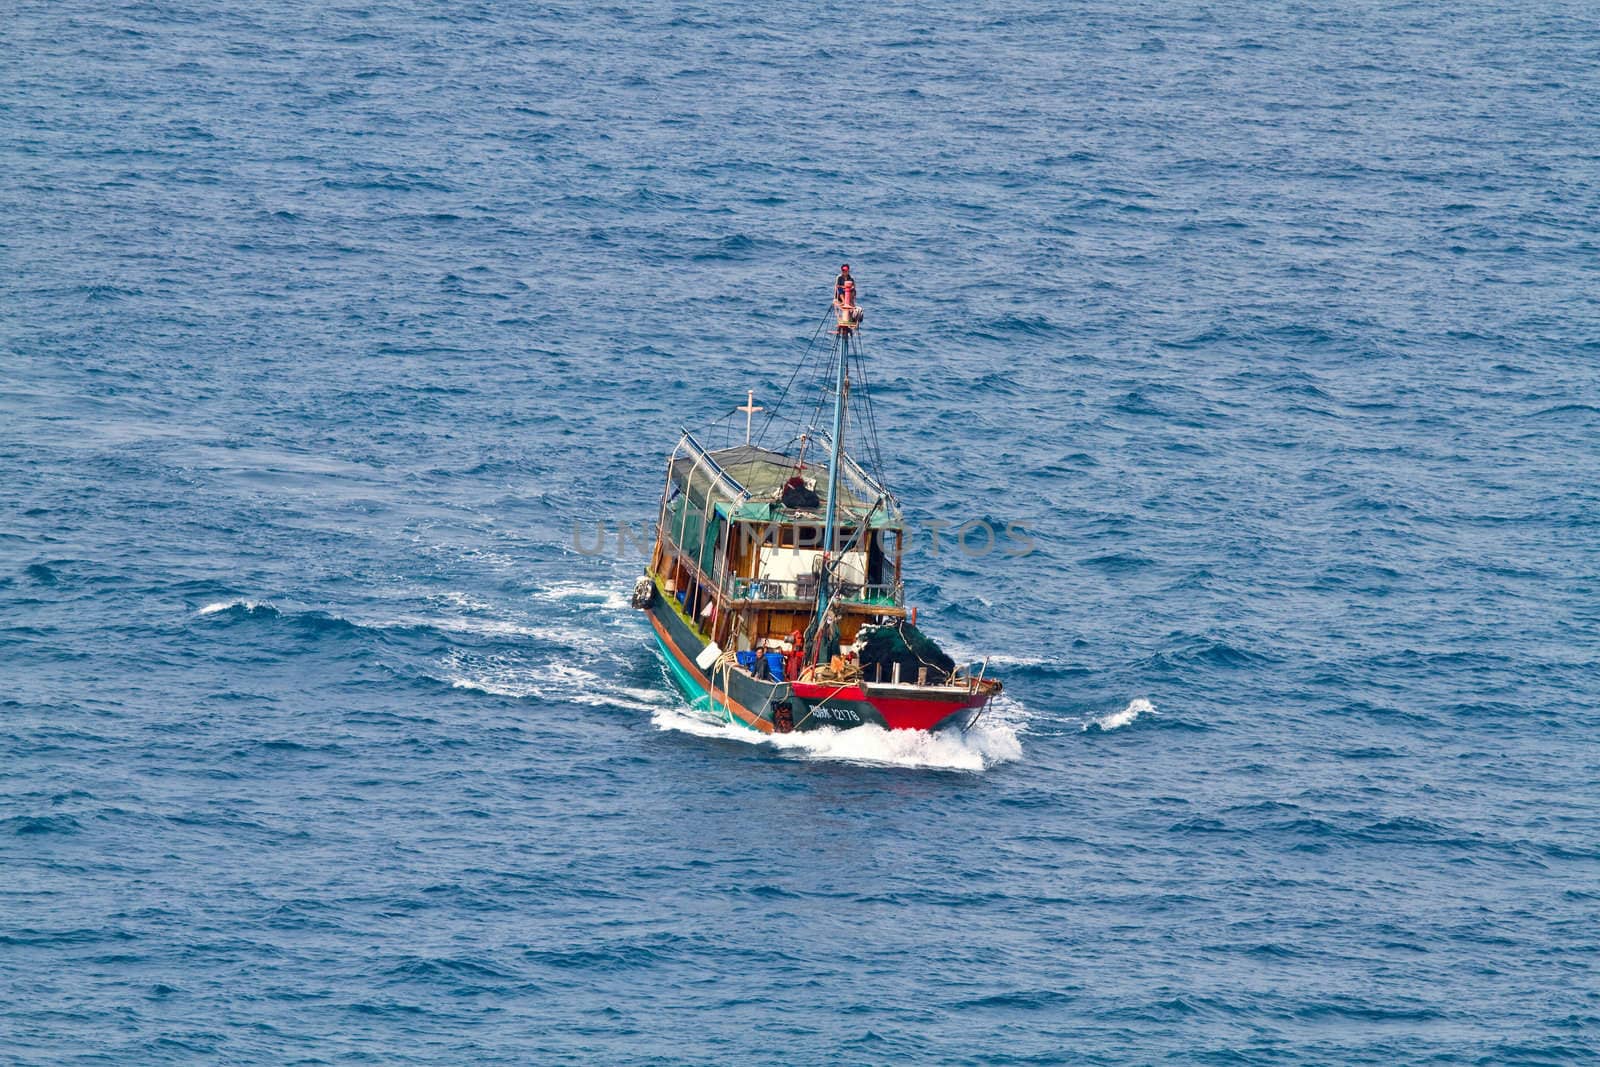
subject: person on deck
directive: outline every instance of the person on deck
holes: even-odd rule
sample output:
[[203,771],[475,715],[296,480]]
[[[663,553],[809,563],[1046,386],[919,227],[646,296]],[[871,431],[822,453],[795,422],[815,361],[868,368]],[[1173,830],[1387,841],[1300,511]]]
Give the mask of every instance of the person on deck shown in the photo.
[[834,305],[840,314],[839,319],[841,324],[859,325],[863,317],[863,313],[856,303],[856,287],[848,264],[843,264],[835,280],[835,292]]

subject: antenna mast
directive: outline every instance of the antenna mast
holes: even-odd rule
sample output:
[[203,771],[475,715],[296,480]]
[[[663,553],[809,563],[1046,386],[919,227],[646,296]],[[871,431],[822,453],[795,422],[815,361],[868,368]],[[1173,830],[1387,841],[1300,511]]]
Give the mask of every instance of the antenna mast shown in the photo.
[[751,443],[751,421],[754,413],[766,410],[762,407],[753,404],[753,390],[748,390],[747,395],[747,404],[734,409],[746,413],[746,446]]

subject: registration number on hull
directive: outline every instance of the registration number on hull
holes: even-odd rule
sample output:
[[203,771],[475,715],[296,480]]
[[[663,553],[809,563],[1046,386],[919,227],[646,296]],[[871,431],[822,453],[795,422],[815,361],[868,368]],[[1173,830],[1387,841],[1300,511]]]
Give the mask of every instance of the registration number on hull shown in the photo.
[[846,708],[830,708],[822,706],[813,707],[811,714],[814,718],[825,721],[841,722],[859,725],[862,721],[858,713]]

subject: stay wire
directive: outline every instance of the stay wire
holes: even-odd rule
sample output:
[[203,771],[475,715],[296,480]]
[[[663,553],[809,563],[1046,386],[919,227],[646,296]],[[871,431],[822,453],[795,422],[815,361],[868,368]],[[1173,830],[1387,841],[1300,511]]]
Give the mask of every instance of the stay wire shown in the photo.
[[835,369],[835,359],[844,358],[843,349],[846,341],[841,334],[840,339],[830,346],[830,352],[822,382],[816,392],[816,399],[809,422],[803,427],[803,431],[812,435],[816,434],[827,403],[829,388],[827,383],[831,382],[836,378]]
[[[866,371],[864,350],[858,338],[855,353],[857,374],[860,382],[861,405],[863,413],[862,425],[866,432],[863,438],[863,457],[872,468],[880,467],[876,441],[876,429],[873,415],[870,385]],[[874,469],[875,474],[881,473]]]
[[[731,417],[739,412],[740,408],[736,406],[723,415],[711,420],[705,424],[705,432],[707,439],[711,439],[711,435],[721,426],[725,433],[731,433],[732,426]],[[727,422],[727,426],[722,425]]]
[[808,342],[790,377],[773,406],[762,423],[760,431],[753,441],[759,446],[764,444],[768,430],[777,416],[800,373],[809,361],[817,339],[832,316],[831,310],[824,316]]
[[858,337],[856,347],[856,365],[861,383],[862,406],[864,414],[863,423],[867,431],[865,442],[868,451],[867,458],[872,468],[872,473],[881,485],[885,484],[882,454],[870,385],[866,369],[866,360],[863,347]]

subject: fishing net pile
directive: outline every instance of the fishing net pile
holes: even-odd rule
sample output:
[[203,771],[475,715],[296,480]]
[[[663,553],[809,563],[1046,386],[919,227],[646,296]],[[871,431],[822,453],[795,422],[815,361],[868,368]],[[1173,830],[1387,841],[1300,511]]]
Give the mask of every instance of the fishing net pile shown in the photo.
[[894,678],[895,665],[899,664],[901,681],[908,683],[917,682],[921,668],[927,667],[927,681],[931,684],[941,684],[947,681],[955,666],[954,661],[912,623],[903,621],[877,627],[866,634],[865,641],[858,654],[864,677],[869,680],[878,679],[886,683]]

